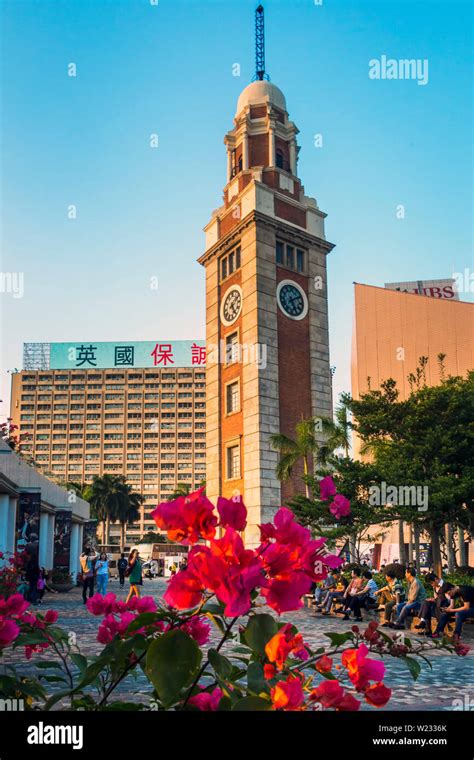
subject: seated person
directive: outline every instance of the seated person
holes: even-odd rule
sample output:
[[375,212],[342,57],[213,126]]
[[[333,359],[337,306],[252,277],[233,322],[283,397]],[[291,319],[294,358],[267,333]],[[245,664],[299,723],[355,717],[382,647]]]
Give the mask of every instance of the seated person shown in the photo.
[[[367,570],[362,573],[362,581],[361,588],[355,591],[351,596],[349,608],[354,614],[355,621],[362,621],[361,611],[362,607],[366,607],[371,604],[375,604],[376,600],[375,593],[378,589],[376,581],[374,580],[371,572]],[[345,614],[344,619],[349,619],[349,610]]]
[[389,626],[391,622],[392,614],[395,605],[400,604],[405,598],[405,593],[402,583],[397,577],[394,572],[390,571],[384,574],[388,584],[375,592],[376,597],[380,596],[379,603],[384,604],[384,618],[380,624],[384,626]]
[[433,595],[425,600],[422,605],[420,612],[420,622],[415,627],[416,630],[426,630],[431,631],[431,620],[434,615],[438,621],[441,616],[442,608],[447,607],[449,603],[446,592],[453,588],[453,584],[442,580],[434,573],[428,573],[426,578],[433,590]]
[[455,587],[446,593],[450,601],[449,605],[444,609],[437,626],[435,633],[432,637],[436,638],[440,637],[447,623],[454,618],[455,624],[454,637],[460,639],[464,622],[469,618],[474,617],[474,587],[470,586],[464,586],[460,587]]
[[332,606],[335,600],[342,598],[348,585],[348,582],[342,574],[339,568],[332,570],[333,576],[336,582],[335,587],[327,592],[323,605],[322,615],[326,615],[330,614]]
[[323,580],[322,585],[318,584],[314,592],[314,597],[317,604],[320,604],[322,600],[326,595],[329,590],[334,589],[336,585],[336,581],[334,575],[334,571],[330,570],[326,578]]
[[356,568],[351,571],[351,580],[343,594],[341,601],[342,601],[342,607],[339,611],[343,612],[346,616],[346,611],[350,608],[350,604],[352,600],[352,596],[361,589],[363,583],[363,579],[361,577],[361,570],[358,568]]
[[415,567],[407,567],[405,575],[408,585],[407,599],[406,602],[400,602],[397,606],[397,616],[395,622],[390,626],[396,629],[405,629],[405,622],[407,617],[411,612],[415,613],[420,609],[422,603],[426,597],[426,593],[423,584],[416,576],[416,572]]

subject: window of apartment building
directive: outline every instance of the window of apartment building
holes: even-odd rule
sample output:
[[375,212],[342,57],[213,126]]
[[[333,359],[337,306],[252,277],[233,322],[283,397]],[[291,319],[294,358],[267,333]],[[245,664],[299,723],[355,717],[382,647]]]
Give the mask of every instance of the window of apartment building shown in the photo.
[[240,443],[238,443],[227,446],[226,453],[226,477],[229,481],[231,479],[236,479],[240,478]]

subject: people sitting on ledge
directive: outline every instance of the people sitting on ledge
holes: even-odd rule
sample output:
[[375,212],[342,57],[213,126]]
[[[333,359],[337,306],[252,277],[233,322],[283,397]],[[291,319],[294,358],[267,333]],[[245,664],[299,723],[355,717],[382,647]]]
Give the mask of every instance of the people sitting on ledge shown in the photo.
[[401,580],[396,575],[394,571],[390,570],[384,575],[387,581],[387,585],[379,589],[375,592],[375,596],[378,597],[379,605],[384,605],[384,615],[380,625],[389,627],[392,620],[392,615],[394,608],[405,600],[405,591]]
[[406,570],[405,575],[408,585],[407,598],[405,602],[401,602],[396,606],[397,614],[395,621],[390,627],[403,630],[406,628],[406,619],[408,615],[417,613],[420,610],[422,603],[426,598],[426,592],[422,582],[416,576],[416,569],[410,565]]
[[440,620],[443,608],[447,607],[450,601],[447,596],[447,592],[453,588],[453,584],[443,580],[434,573],[428,573],[425,577],[425,579],[433,589],[433,596],[425,600],[422,605],[420,612],[420,622],[414,626],[415,630],[426,631],[429,635],[431,632],[431,621],[434,616],[438,622]]
[[[440,638],[448,622],[455,620],[454,637],[461,639],[464,622],[469,618],[474,618],[474,587],[471,586],[453,587],[446,593],[449,600],[449,604],[444,610],[440,618],[435,633],[431,635],[434,638]],[[427,633],[428,637],[431,634]]]

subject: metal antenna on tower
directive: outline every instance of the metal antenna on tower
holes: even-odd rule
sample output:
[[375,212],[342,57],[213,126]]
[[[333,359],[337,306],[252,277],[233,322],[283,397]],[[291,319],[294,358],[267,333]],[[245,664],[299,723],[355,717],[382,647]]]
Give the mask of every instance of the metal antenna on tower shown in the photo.
[[265,47],[264,24],[264,8],[260,3],[255,12],[255,40],[256,62],[256,72],[255,79],[260,81],[264,80],[269,80],[269,76],[265,71]]

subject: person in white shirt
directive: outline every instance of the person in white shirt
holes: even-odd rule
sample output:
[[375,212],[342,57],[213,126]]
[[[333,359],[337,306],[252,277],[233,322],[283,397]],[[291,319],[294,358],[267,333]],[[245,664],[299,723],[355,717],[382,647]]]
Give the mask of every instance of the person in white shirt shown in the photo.
[[370,571],[364,571],[362,575],[363,580],[363,584],[360,590],[353,595],[350,604],[350,609],[353,611],[355,620],[362,621],[361,610],[364,606],[366,608],[370,605],[376,605],[376,597],[375,595],[378,590],[378,586]]

